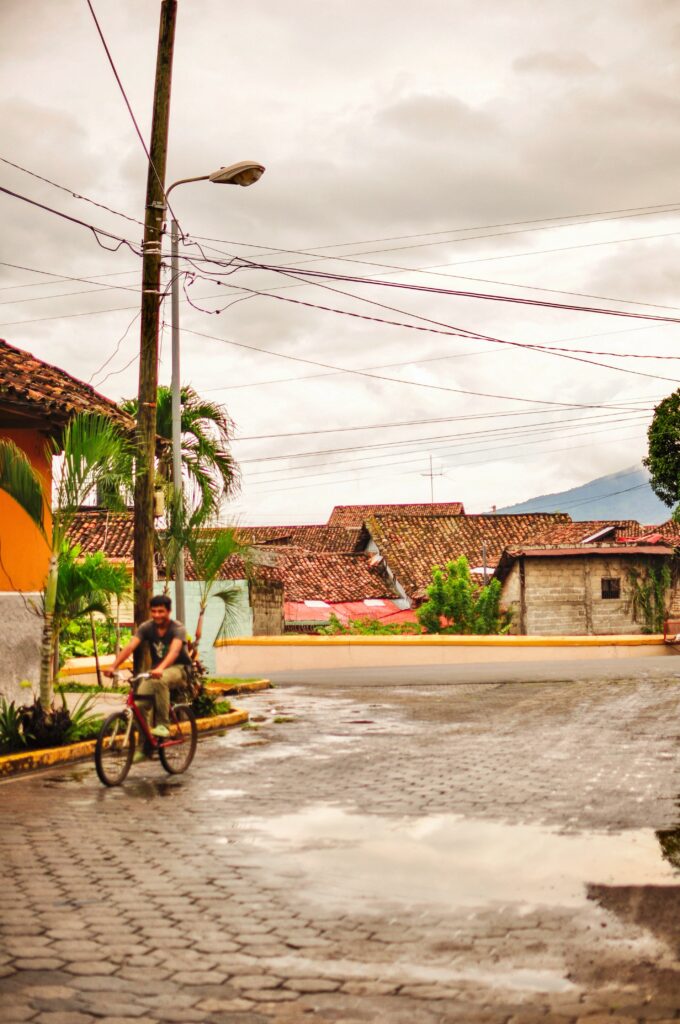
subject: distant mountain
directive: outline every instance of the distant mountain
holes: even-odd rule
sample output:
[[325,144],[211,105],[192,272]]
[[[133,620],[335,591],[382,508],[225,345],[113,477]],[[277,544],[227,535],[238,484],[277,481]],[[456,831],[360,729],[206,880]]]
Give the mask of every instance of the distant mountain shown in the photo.
[[641,466],[627,469],[594,480],[575,488],[534,498],[524,502],[498,509],[499,512],[510,513],[564,511],[576,521],[596,519],[635,519],[642,523],[653,524],[664,522],[670,517],[671,510],[657,498],[650,486],[648,472]]

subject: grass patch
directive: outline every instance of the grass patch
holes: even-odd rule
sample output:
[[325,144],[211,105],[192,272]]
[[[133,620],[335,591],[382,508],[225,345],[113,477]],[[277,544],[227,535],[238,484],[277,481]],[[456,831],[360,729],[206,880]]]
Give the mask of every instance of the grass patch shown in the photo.
[[63,682],[55,684],[55,693],[104,693],[127,694],[130,689],[126,686],[115,686],[115,685],[100,687],[96,684],[88,684],[77,682]]
[[276,716],[273,720],[274,724],[282,724],[295,723],[299,720],[297,718],[290,716]]
[[260,726],[252,723],[253,722],[245,722],[241,727],[242,730],[257,731],[260,729]]

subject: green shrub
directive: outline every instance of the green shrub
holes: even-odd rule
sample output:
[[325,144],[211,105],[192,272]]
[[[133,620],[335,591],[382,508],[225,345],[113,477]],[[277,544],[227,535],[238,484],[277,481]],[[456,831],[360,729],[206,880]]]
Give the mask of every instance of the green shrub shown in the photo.
[[[61,629],[59,647],[61,664],[70,657],[94,657],[94,648],[89,617],[82,617],[66,623]],[[116,625],[112,618],[99,619],[95,620],[95,632],[99,656],[115,653],[116,639]],[[123,627],[120,631],[120,647],[124,646],[129,640],[131,636],[131,630]]]
[[448,562],[444,571],[438,565],[432,569],[432,582],[426,589],[428,599],[417,611],[417,618],[427,633],[488,635],[508,633],[511,623],[511,614],[500,607],[501,583],[495,579],[482,588],[472,580],[467,559],[462,556],[455,561]]
[[416,634],[423,632],[422,628],[417,622],[395,623],[385,623],[379,619],[364,617],[351,620],[346,624],[342,623],[335,613],[331,613],[328,625],[319,627],[316,632],[320,635],[393,635]]

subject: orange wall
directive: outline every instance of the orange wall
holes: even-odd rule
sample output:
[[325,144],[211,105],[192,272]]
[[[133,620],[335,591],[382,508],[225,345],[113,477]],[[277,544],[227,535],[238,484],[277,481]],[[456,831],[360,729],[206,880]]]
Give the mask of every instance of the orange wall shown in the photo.
[[[15,591],[35,592],[43,589],[48,566],[49,551],[46,542],[25,512],[6,494],[0,491],[0,592]],[[51,493],[51,466],[45,455],[46,435],[35,429],[10,429],[0,428],[0,438],[13,440],[27,455],[46,483],[46,494],[49,500]]]

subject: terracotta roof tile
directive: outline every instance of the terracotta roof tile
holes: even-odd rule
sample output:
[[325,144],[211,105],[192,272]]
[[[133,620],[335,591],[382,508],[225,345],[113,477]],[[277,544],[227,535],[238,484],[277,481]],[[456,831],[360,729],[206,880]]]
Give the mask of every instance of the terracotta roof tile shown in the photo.
[[441,502],[439,503],[358,505],[335,506],[328,520],[328,525],[339,525],[354,529],[360,528],[368,516],[389,514],[394,515],[424,517],[464,515],[464,508],[462,502]]
[[532,539],[534,535],[549,528],[570,523],[570,517],[564,513],[534,514],[457,515],[428,517],[393,515],[380,515],[367,517],[366,526],[391,571],[410,597],[422,596],[424,589],[431,581],[431,567],[465,555],[473,569],[483,563],[482,544],[486,547],[487,563],[492,570],[506,546]]
[[270,564],[258,565],[258,556],[262,554],[262,549],[254,551],[255,573],[262,572],[272,574],[284,583],[284,600],[291,602],[310,600],[322,600],[332,603],[359,601],[367,599],[392,598],[397,596],[393,586],[384,579],[379,569],[371,566],[369,556],[358,554],[345,554],[333,552],[313,552],[292,546],[266,550]]
[[131,512],[114,512],[99,508],[79,509],[70,532],[70,539],[81,546],[84,553],[104,552],[110,558],[133,559],[133,520]]
[[120,410],[116,403],[97,392],[93,388],[57,367],[36,358],[28,352],[16,348],[0,338],[0,414],[3,418],[12,417],[43,421],[47,427],[63,427],[74,414],[85,412],[94,412],[110,416],[125,430],[134,429],[134,420]]
[[274,544],[279,546],[292,544],[313,551],[331,551],[349,553],[354,551],[356,546],[356,536],[341,525],[312,524],[308,525],[250,527],[237,527],[237,535],[245,542],[259,545]]

